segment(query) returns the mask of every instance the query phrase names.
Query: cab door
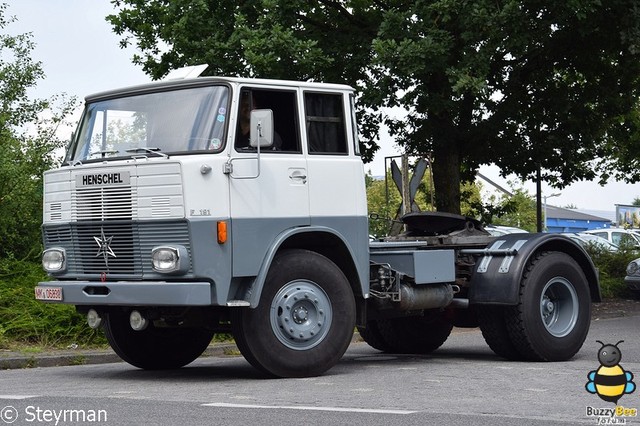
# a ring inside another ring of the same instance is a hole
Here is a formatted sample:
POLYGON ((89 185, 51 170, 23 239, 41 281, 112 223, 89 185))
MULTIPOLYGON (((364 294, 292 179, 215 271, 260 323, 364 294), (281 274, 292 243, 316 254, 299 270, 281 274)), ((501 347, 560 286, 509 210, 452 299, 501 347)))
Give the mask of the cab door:
POLYGON ((229 174, 230 194, 231 236, 233 251, 233 277, 256 276, 264 258, 279 234, 289 228, 310 225, 307 163, 301 149, 297 99, 297 92, 259 87, 243 87, 237 100, 236 134, 230 152, 232 169, 229 174), (244 127, 249 112, 256 109, 269 109, 273 111, 274 133, 274 144, 270 147, 262 147, 259 152, 248 143, 244 127))
POLYGON ((355 260, 364 294, 368 293, 369 242, 366 192, 362 160, 359 154, 354 108, 350 93, 345 91, 328 92, 311 90, 306 90, 303 94, 304 103, 305 139, 308 153, 307 160, 311 225, 323 229, 330 229, 343 240, 355 260))

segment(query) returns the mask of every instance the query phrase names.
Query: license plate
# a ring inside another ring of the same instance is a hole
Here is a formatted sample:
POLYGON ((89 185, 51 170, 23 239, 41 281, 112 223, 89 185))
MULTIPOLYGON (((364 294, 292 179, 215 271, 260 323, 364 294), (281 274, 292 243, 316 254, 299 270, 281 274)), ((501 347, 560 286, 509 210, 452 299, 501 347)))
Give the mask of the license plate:
POLYGON ((35 297, 37 300, 50 301, 63 301, 62 288, 60 287, 35 287, 35 297))

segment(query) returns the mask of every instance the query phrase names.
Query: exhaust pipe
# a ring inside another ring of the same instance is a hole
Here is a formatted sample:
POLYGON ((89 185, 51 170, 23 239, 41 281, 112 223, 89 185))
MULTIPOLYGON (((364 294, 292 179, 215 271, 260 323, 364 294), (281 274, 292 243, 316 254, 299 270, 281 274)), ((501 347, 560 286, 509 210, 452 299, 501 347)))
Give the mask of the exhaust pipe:
POLYGON ((400 299, 395 305, 402 310, 412 310, 433 309, 446 307, 452 302, 454 294, 453 288, 450 284, 422 285, 413 287, 405 284, 400 284, 400 299))

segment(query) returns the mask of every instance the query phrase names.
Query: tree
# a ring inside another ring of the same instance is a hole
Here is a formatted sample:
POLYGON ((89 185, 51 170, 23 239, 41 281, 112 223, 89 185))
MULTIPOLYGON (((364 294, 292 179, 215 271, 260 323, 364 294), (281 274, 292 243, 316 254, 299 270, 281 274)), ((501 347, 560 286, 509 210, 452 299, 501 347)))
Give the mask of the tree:
POLYGON ((482 185, 476 182, 474 183, 466 183, 462 186, 461 191, 462 197, 461 210, 464 215, 478 219, 483 225, 492 224, 501 217, 516 212, 518 206, 512 198, 503 196, 499 198, 494 195, 489 196, 486 201, 483 200, 480 193, 482 185))
MULTIPOLYGON (((75 105, 75 100, 62 95, 49 100, 30 100, 27 95, 27 89, 34 86, 38 80, 44 77, 40 63, 33 60, 30 55, 34 47, 31 34, 25 34, 14 36, 0 33, 0 212, 0 257, 13 256, 23 258, 41 250, 40 228, 42 221, 42 173, 56 164, 59 160, 60 154, 57 150, 62 147, 62 142, 56 134, 58 128, 75 105)), ((5 18, 6 4, 0 4, 0 30, 4 30, 15 18, 5 18)))
POLYGON ((413 152, 433 151, 437 208, 456 212, 459 205, 458 181, 470 178, 479 165, 494 162, 506 173, 515 173, 522 179, 532 179, 540 169, 543 179, 560 188, 578 179, 594 179, 598 170, 605 172, 613 170, 607 159, 618 156, 611 147, 615 141, 623 145, 635 144, 638 136, 622 128, 635 123, 623 116, 636 108, 638 81, 638 11, 633 1, 614 1, 603 4, 599 1, 544 2, 518 1, 499 2, 479 0, 472 2, 451 0, 435 2, 417 2, 409 7, 390 10, 374 44, 378 66, 372 74, 382 87, 379 101, 406 107, 410 115, 389 122, 393 133, 413 152))
MULTIPOLYGON (((378 237, 382 237, 388 235, 391 227, 391 222, 402 202, 401 194, 396 189, 392 183, 390 188, 386 187, 384 179, 375 179, 369 174, 365 176, 365 180, 367 195, 367 206, 370 217, 369 222, 369 234, 378 237)), ((390 181, 391 177, 388 172, 386 181, 390 181)))
POLYGON ((640 141, 640 113, 636 107, 640 85, 640 10, 634 0, 573 0, 565 2, 462 0, 417 1, 393 0, 370 2, 363 0, 272 0, 234 1, 179 0, 167 1, 113 0, 120 12, 107 18, 126 47, 134 40, 142 54, 133 59, 156 79, 175 67, 205 62, 213 65, 209 72, 247 76, 319 80, 351 84, 358 89, 365 159, 369 159, 375 150, 379 125, 384 122, 397 140, 410 154, 432 156, 437 209, 460 213, 460 182, 471 181, 479 165, 495 163, 507 174, 514 173, 524 180, 540 175, 559 189, 577 180, 614 177, 640 180, 640 162, 636 155, 640 141), (383 115, 381 107, 401 107, 407 112, 399 117, 383 115))
POLYGON ((523 188, 512 188, 513 196, 502 195, 502 203, 509 203, 510 207, 508 211, 504 211, 495 218, 492 223, 496 225, 508 226, 520 228, 531 232, 535 232, 537 228, 536 205, 535 199, 523 188))
MULTIPOLYGON (((115 33, 122 36, 121 46, 126 47, 135 42, 141 54, 133 56, 133 62, 142 66, 144 71, 154 79, 159 79, 173 69, 199 63, 208 63, 207 75, 234 75, 248 77, 322 81, 349 84, 358 88, 363 101, 367 95, 362 84, 373 55, 372 42, 378 30, 382 12, 365 1, 333 1, 307 2, 299 0, 255 0, 243 1, 225 0, 213 2, 204 0, 178 0, 149 2, 144 0, 113 0, 114 5, 120 9, 118 13, 107 17, 115 33)), ((381 113, 365 109, 372 103, 364 101, 359 103, 358 117, 363 160, 370 161, 378 147, 377 142, 381 113)))

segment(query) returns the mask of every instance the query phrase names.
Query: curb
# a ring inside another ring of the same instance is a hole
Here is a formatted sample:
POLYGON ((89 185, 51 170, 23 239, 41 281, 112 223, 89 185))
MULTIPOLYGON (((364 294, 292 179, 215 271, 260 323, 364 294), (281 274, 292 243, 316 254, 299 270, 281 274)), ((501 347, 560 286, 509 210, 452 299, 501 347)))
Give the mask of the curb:
MULTIPOLYGON (((48 352, 37 354, 25 354, 12 352, 4 354, 0 351, 0 370, 50 367, 88 365, 124 362, 117 354, 110 349, 104 350, 62 350, 58 352, 48 352)), ((235 357, 242 356, 235 343, 212 343, 199 357, 235 357)), ((351 343, 364 342, 357 331, 355 332, 351 343)))
MULTIPOLYGON (((89 365, 122 362, 124 361, 110 349, 106 350, 80 350, 76 351, 70 350, 65 350, 58 353, 47 352, 47 353, 27 355, 13 353, 5 356, 0 353, 0 370, 32 368, 66 366, 89 365)), ((206 349, 200 357, 209 357, 240 356, 240 353, 236 345, 232 343, 224 343, 222 344, 212 344, 206 349)))

